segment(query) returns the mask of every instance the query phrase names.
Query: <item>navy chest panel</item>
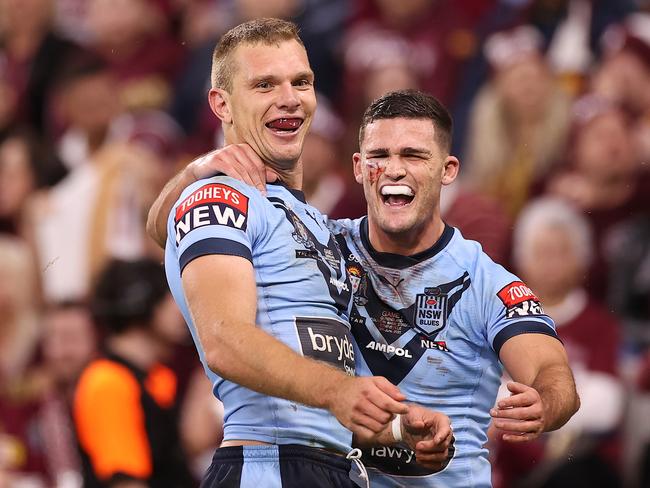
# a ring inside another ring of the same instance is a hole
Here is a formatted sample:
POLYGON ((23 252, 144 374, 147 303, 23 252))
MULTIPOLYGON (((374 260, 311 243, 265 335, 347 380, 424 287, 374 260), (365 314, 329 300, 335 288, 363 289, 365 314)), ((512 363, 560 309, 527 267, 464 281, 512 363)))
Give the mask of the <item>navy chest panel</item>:
MULTIPOLYGON (((467 272, 447 283, 424 286, 418 292, 414 301, 410 306, 398 309, 387 304, 378 294, 365 270, 352 255, 342 239, 338 239, 347 257, 347 267, 354 295, 354 303, 350 320, 355 340, 372 374, 384 376, 395 384, 401 382, 410 372, 425 352, 432 349, 450 353, 446 343, 435 339, 447 325, 450 313, 465 291, 469 288, 471 281, 467 272)), ((380 282, 382 277, 378 276, 380 282)))
MULTIPOLYGON (((283 200, 273 197, 267 198, 277 208, 283 211, 294 229, 292 237, 302 249, 295 249, 295 259, 313 259, 322 275, 327 285, 329 293, 336 305, 338 315, 347 319, 348 309, 352 295, 351 284, 343 262, 343 256, 337 242, 328 231, 329 237, 327 244, 322 244, 310 229, 300 218, 283 200)), ((319 228, 325 229, 324 223, 318 221, 310 212, 306 211, 308 218, 312 219, 319 228)))

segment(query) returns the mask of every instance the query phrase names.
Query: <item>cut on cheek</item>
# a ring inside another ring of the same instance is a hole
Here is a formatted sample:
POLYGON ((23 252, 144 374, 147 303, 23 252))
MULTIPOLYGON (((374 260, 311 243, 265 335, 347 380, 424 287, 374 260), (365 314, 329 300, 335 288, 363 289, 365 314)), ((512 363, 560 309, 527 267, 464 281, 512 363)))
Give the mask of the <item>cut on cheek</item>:
POLYGON ((366 165, 368 169, 368 180, 370 184, 374 184, 378 179, 384 171, 384 168, 381 168, 376 165, 370 163, 366 163, 366 165))

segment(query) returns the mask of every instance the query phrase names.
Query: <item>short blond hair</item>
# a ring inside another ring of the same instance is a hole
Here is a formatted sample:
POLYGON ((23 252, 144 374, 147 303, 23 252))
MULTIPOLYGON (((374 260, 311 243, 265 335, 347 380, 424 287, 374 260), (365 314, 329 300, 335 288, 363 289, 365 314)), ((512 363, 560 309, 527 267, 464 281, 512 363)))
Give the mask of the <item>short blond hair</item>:
POLYGON ((299 29, 294 23, 280 19, 270 18, 263 18, 249 21, 238 25, 231 29, 223 35, 213 50, 211 77, 212 87, 222 89, 228 92, 232 91, 232 81, 234 69, 231 55, 237 47, 243 44, 255 44, 260 43, 265 45, 276 44, 283 41, 295 40, 304 47, 303 43, 299 36, 299 29))

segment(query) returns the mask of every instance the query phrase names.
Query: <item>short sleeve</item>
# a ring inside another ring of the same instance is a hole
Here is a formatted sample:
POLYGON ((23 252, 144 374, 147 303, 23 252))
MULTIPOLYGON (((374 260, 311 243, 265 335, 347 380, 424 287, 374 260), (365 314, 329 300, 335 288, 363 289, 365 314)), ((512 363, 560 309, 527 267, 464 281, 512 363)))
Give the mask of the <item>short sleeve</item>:
POLYGON ((144 411, 140 402, 141 392, 137 381, 126 367, 104 360, 99 360, 88 367, 80 379, 75 395, 73 412, 76 429, 81 446, 88 455, 95 474, 102 480, 107 480, 119 475, 137 479, 148 479, 152 472, 152 461, 150 447, 145 425, 144 411))
POLYGON ((257 190, 229 177, 219 176, 212 178, 198 181, 188 187, 177 201, 168 218, 168 227, 169 239, 175 250, 181 272, 188 263, 202 255, 217 254, 239 256, 252 261, 252 246, 265 221, 265 206, 260 194, 257 190))
POLYGON ((486 305, 484 309, 488 315, 488 339, 497 356, 506 341, 517 335, 530 333, 543 334, 558 338, 553 320, 545 313, 539 300, 526 284, 513 275, 504 270, 489 280, 485 292, 486 305))

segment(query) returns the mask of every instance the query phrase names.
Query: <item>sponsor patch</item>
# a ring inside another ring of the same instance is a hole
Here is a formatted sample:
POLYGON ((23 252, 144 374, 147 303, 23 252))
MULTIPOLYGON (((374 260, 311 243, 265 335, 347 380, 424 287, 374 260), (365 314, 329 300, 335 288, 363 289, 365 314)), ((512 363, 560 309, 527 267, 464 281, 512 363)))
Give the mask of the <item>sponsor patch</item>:
POLYGON ((364 462, 368 465, 388 474, 402 476, 427 476, 442 471, 449 465, 455 454, 455 437, 453 437, 448 449, 448 456, 440 469, 431 469, 416 463, 415 454, 412 450, 395 446, 380 446, 362 449, 364 462))
POLYGON ((383 352, 388 359, 394 355, 407 358, 412 359, 413 357, 409 350, 405 348, 397 347, 382 342, 372 341, 366 345, 366 349, 371 349, 377 351, 383 352))
POLYGON ((521 281, 514 281, 502 288, 497 294, 498 297, 502 302, 506 308, 506 318, 514 318, 533 315, 542 315, 544 312, 539 300, 533 292, 521 281))
POLYGON ((351 376, 355 376, 355 362, 353 342, 352 336, 348 327, 342 323, 328 318, 314 317, 295 317, 295 323, 303 356, 326 362, 342 370, 351 376))
POLYGON ((220 184, 208 184, 195 191, 176 207, 175 221, 176 241, 177 245, 191 230, 208 225, 223 225, 246 231, 249 198, 228 185, 220 184))
POLYGON ((447 346, 446 341, 437 341, 425 339, 420 339, 420 347, 424 349, 432 349, 445 352, 450 352, 447 346))

